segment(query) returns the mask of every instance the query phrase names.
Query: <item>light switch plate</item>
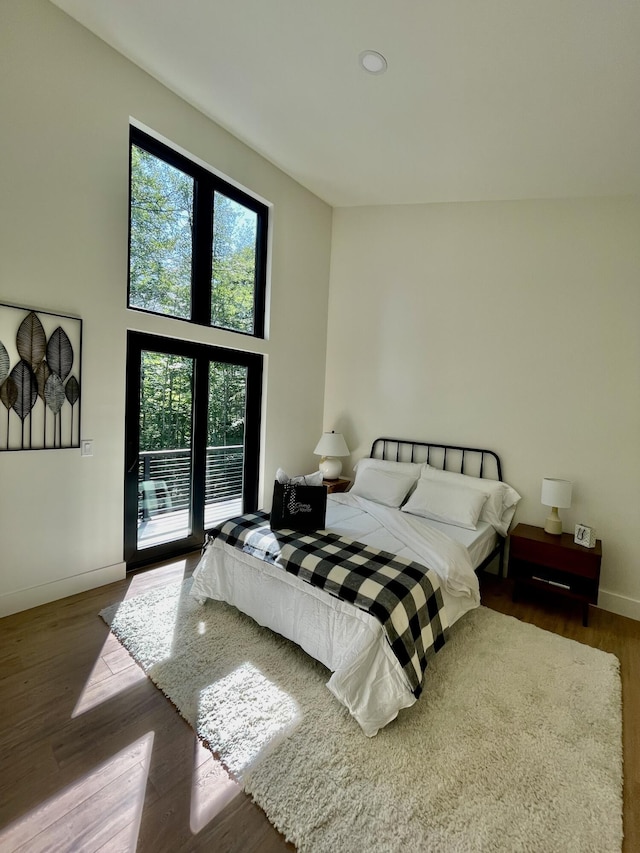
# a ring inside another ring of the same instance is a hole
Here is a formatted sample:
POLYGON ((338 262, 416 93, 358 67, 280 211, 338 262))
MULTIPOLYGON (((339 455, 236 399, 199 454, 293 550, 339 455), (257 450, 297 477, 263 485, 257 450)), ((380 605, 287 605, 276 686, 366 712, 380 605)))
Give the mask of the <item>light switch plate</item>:
POLYGON ((86 457, 93 456, 93 440, 89 439, 81 440, 81 456, 86 457))

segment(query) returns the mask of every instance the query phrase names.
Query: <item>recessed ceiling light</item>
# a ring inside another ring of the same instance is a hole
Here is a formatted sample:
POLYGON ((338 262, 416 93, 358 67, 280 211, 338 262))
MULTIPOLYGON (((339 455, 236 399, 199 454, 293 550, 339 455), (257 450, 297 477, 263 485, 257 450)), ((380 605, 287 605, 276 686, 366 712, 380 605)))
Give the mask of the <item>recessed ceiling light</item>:
POLYGON ((359 61, 363 69, 369 73, 374 74, 383 74, 387 69, 387 61, 383 55, 376 51, 370 50, 366 50, 359 54, 359 61))

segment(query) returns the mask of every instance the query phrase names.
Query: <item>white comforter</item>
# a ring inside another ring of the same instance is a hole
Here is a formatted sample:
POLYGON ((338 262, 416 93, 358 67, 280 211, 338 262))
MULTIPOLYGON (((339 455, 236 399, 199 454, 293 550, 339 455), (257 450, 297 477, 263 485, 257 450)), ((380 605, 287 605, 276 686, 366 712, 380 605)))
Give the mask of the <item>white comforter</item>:
MULTIPOLYGON (((215 539, 207 549, 195 571, 191 595, 201 601, 211 598, 228 602, 263 625, 294 641, 333 672, 327 686, 337 699, 344 704, 360 725, 366 735, 371 736, 397 716, 398 712, 416 702, 400 665, 391 649, 378 620, 348 603, 337 599, 272 565, 261 561, 215 539)), ((332 532, 414 560, 434 570, 440 579, 445 609, 442 625, 450 625, 480 602, 478 583, 466 547, 430 526, 427 521, 348 494, 337 494, 328 496, 326 527, 332 532)))

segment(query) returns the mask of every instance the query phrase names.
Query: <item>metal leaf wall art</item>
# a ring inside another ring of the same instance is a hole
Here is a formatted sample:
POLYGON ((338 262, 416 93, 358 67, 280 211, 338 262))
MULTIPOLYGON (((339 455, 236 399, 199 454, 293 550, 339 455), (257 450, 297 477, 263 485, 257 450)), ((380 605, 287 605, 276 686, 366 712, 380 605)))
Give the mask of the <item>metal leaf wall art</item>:
POLYGON ((63 381, 67 378, 73 363, 73 350, 68 337, 62 328, 58 326, 51 336, 46 346, 46 352, 47 360, 52 372, 58 376, 63 381))
POLYGON ((35 312, 30 312, 19 326, 16 338, 16 344, 19 356, 25 362, 35 371, 44 358, 46 349, 46 338, 43 326, 35 312))
POLYGON ((9 373, 10 367, 10 361, 9 356, 6 349, 0 341, 0 386, 3 384, 9 373))
POLYGON ((80 447, 80 406, 81 392, 80 375, 82 324, 81 319, 0 304, 0 402, 6 411, 6 417, 0 417, 0 450, 29 450, 80 447))
MULTIPOLYGON (((73 375, 68 378, 65 388, 65 397, 73 409, 74 405, 78 402, 80 395, 80 388, 76 379, 73 375)), ((70 440, 73 441, 73 419, 71 419, 71 429, 70 440)))

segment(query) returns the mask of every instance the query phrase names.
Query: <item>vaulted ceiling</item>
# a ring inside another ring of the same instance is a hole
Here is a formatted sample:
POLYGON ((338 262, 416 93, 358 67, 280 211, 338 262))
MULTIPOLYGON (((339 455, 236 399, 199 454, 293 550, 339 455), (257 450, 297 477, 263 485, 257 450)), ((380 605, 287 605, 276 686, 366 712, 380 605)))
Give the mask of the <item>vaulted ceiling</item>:
POLYGON ((178 0, 52 0, 61 9, 333 206, 640 194, 640 0, 178 0), (368 74, 357 59, 366 48, 384 54, 389 66, 384 74, 368 74))

